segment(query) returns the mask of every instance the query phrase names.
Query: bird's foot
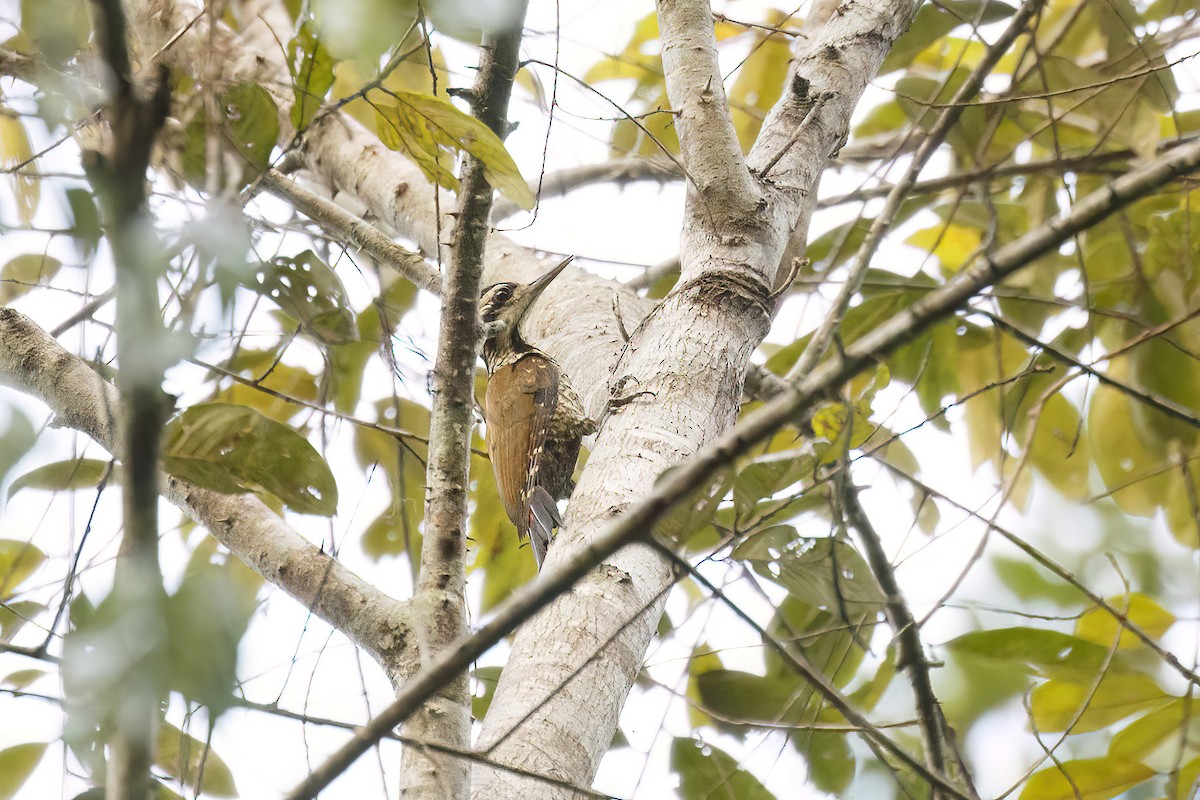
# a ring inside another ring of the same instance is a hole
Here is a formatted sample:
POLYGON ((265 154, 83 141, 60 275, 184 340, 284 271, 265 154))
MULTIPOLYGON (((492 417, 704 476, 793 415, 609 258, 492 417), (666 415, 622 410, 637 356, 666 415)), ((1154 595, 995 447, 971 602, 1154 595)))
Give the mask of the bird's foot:
POLYGON ((613 413, 630 404, 640 397, 647 396, 656 397, 656 393, 649 390, 642 390, 630 392, 625 391, 631 384, 635 386, 640 382, 632 375, 625 375, 610 387, 610 394, 607 405, 606 413, 613 413))

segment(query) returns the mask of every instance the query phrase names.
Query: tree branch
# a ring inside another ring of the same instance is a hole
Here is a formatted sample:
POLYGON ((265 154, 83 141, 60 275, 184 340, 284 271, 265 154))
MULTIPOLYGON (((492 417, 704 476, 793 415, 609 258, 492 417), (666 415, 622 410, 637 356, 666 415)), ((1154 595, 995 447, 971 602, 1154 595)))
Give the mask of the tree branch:
MULTIPOLYGON (((423 658, 428 659, 444 651, 469 633, 466 604, 466 541, 471 433, 474 423, 474 386, 479 344, 478 300, 494 190, 485 175, 486 164, 469 155, 463 162, 455 224, 450 243, 451 260, 443 291, 438 346, 434 370, 423 545, 415 601, 420 617, 423 658)), ((494 35, 486 34, 478 52, 480 60, 471 96, 474 115, 502 139, 508 134, 508 106, 516 70, 526 3, 520 2, 515 28, 494 35)), ((464 667, 403 726, 403 736, 466 750, 471 746, 471 707, 468 676, 464 667)), ((460 759, 433 758, 428 750, 405 748, 401 768, 401 794, 417 798, 468 798, 470 790, 470 764, 460 759)))
POLYGON ((132 79, 124 11, 119 0, 96 0, 93 6, 98 48, 109 71, 113 89, 105 113, 113 139, 109 156, 85 150, 83 164, 105 213, 105 224, 116 268, 116 338, 118 357, 119 416, 123 421, 123 535, 112 588, 114 634, 122 628, 140 628, 147 638, 135 648, 127 645, 115 647, 107 656, 116 659, 113 684, 102 687, 113 695, 90 710, 102 721, 112 725, 104 794, 114 800, 148 800, 156 789, 152 775, 165 654, 165 598, 158 556, 159 449, 168 407, 161 387, 165 370, 171 361, 159 309, 158 288, 164 265, 152 223, 145 213, 146 175, 153 146, 170 108, 171 89, 165 69, 158 72, 151 97, 141 96, 132 79))
POLYGON ((355 246, 367 252, 372 258, 406 278, 418 287, 437 296, 441 297, 443 277, 420 256, 399 245, 368 222, 352 214, 333 202, 317 195, 275 170, 269 170, 261 176, 260 183, 267 191, 291 203, 295 209, 310 218, 329 235, 342 243, 355 246))
MULTIPOLYGON (((164 496, 212 534, 238 558, 374 656, 390 670, 405 674, 416 669, 416 648, 409 625, 407 604, 388 597, 307 541, 253 495, 224 495, 168 476, 164 486, 164 496)), ((117 391, 82 360, 61 347, 28 317, 10 308, 0 306, 0 384, 10 386, 45 403, 56 416, 53 425, 78 430, 90 436, 119 460, 124 460, 125 449, 113 411, 117 406, 117 391)))
POLYGON ((907 671, 913 688, 916 710, 929 769, 940 775, 946 774, 946 754, 948 750, 956 759, 958 780, 970 786, 969 773, 957 758, 952 737, 930 679, 930 663, 926 657, 920 635, 920 629, 906 603, 882 543, 860 502, 857 491, 848 472, 848 464, 844 462, 842 472, 837 481, 848 521, 858 532, 871 570, 883 592, 885 613, 898 641, 900 667, 907 671))
POLYGON ((708 0, 658 0, 657 5, 665 84, 675 115, 681 153, 691 182, 709 213, 719 216, 749 213, 758 201, 760 192, 747 167, 733 123, 718 61, 712 11, 708 0))

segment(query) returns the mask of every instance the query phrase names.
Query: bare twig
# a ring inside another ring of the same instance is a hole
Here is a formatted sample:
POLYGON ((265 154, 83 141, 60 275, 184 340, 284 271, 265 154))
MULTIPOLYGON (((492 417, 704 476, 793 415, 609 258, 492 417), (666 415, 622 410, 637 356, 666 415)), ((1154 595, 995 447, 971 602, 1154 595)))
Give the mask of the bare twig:
POLYGON ((931 667, 920 638, 920 630, 902 595, 891 563, 877 534, 859 500, 858 491, 844 467, 841 480, 837 481, 848 520, 858 532, 871 570, 884 593, 884 610, 898 642, 900 666, 908 672, 915 698, 916 710, 930 769, 939 774, 945 774, 948 753, 956 760, 956 778, 970 788, 969 772, 957 757, 952 738, 930 678, 931 667))

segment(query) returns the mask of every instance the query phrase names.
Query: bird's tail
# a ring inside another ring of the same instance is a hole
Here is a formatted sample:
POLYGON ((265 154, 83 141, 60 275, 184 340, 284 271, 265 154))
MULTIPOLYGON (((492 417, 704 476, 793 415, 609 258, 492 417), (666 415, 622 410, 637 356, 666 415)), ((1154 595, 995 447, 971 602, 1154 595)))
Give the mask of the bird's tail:
POLYGON ((529 530, 531 545, 539 572, 555 528, 562 526, 562 520, 553 497, 543 486, 536 486, 533 491, 529 503, 529 511, 530 521, 529 530))

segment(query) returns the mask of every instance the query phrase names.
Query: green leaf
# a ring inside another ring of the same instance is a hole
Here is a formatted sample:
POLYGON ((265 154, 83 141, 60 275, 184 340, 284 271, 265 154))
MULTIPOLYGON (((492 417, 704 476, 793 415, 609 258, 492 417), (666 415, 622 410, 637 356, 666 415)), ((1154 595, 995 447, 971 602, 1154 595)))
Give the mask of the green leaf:
POLYGON ((887 650, 874 676, 850 693, 848 697, 857 709, 863 711, 870 711, 874 709, 896 675, 896 659, 895 646, 891 645, 887 650))
POLYGON ((292 257, 278 257, 259 266, 252 289, 261 295, 268 297, 289 315, 297 320, 306 334, 325 345, 340 345, 359 341, 355 315, 349 305, 345 289, 335 271, 310 249, 292 257))
POLYGON ((45 553, 30 543, 18 540, 0 539, 0 600, 5 600, 13 596, 18 586, 32 574, 46 559, 45 553))
POLYGON ((73 222, 71 232, 77 241, 85 257, 90 257, 95 251, 102 234, 99 213, 93 196, 90 191, 79 188, 73 188, 66 191, 67 199, 71 210, 73 222))
POLYGON ((16 256, 9 260, 0 270, 0 304, 6 304, 52 278, 62 268, 62 263, 59 259, 43 254, 30 253, 16 256))
POLYGON ((1106 800, 1153 777, 1155 772, 1142 764, 1109 758, 1072 760, 1063 762, 1061 769, 1056 765, 1039 771, 1031 777, 1020 795, 1020 800, 1106 800))
POLYGON ((327 463, 305 438, 293 428, 276 422, 249 408, 221 403, 206 403, 193 406, 169 422, 164 434, 164 463, 168 472, 205 487, 228 493, 262 491, 274 495, 296 512, 331 516, 337 509, 337 487, 327 463))
MULTIPOLYGON (((0 164, 8 170, 19 164, 25 164, 33 159, 33 153, 27 133, 21 119, 5 108, 0 107, 0 164)), ((41 181, 35 176, 12 171, 11 177, 19 218, 23 224, 28 226, 32 223, 40 202, 41 181)))
POLYGON ((1061 606, 1073 606, 1078 604, 1081 594, 1078 589, 1064 582, 1040 565, 1026 558, 997 556, 992 559, 992 566, 1000 579, 1021 601, 1046 600, 1061 606))
MULTIPOLYGON (((1161 638, 1176 622, 1176 617, 1150 597, 1136 591, 1127 597, 1123 595, 1107 598, 1107 604, 1120 612, 1124 612, 1126 618, 1153 639, 1161 638)), ((1119 634, 1118 648, 1122 650, 1140 648, 1147 646, 1107 611, 1097 606, 1082 614, 1076 623, 1074 634, 1082 639, 1110 647, 1119 634)))
MULTIPOLYGON (((856 675, 865 655, 861 642, 871 628, 864 627, 876 618, 878 612, 874 611, 865 614, 855 613, 852 609, 835 605, 828 608, 822 608, 805 603, 790 594, 779 606, 767 626, 767 633, 777 641, 801 653, 814 666, 823 672, 834 685, 840 688, 847 686, 856 675)), ((764 657, 767 678, 796 680, 794 668, 771 646, 764 641, 764 657)), ((812 695, 812 687, 803 683, 805 693, 812 695)), ((830 719, 841 721, 839 716, 830 719)))
POLYGON ((725 722, 734 723, 787 724, 798 725, 804 721, 807 701, 812 694, 810 689, 792 676, 769 678, 741 671, 716 668, 691 676, 697 698, 703 707, 725 722))
POLYGON ((0 642, 9 642, 21 628, 38 614, 46 610, 46 607, 39 603, 29 600, 0 603, 0 642))
POLYGON ((196 789, 198 784, 203 793, 215 797, 227 798, 238 797, 231 771, 221 758, 203 743, 169 723, 163 722, 159 729, 155 764, 170 776, 191 789, 196 789))
POLYGON ((8 490, 10 500, 19 490, 26 488, 40 489, 54 492, 96 487, 101 483, 112 466, 111 462, 92 459, 74 459, 52 463, 38 467, 13 481, 8 490))
POLYGON ((169 688, 179 691, 184 697, 208 707, 212 719, 230 706, 236 679, 238 647, 256 608, 256 593, 263 581, 237 558, 217 556, 214 538, 209 537, 194 551, 179 589, 167 599, 166 612, 168 626, 169 688), (204 642, 203 648, 196 647, 196 642, 204 642))
POLYGON ((0 685, 9 686, 16 690, 21 690, 27 687, 42 677, 48 674, 45 670, 39 669, 26 669, 12 672, 0 680, 0 685))
MULTIPOLYGON (((358 465, 370 474, 380 469, 386 477, 391 493, 391 504, 364 535, 362 545, 366 554, 375 559, 405 552, 414 564, 419 559, 425 492, 425 463, 427 456, 427 444, 410 439, 399 439, 384 432, 357 426, 354 431, 354 449, 358 465)), ((373 419, 379 424, 423 434, 429 432, 429 410, 420 404, 402 398, 385 398, 375 402, 373 419)), ((481 472, 473 466, 472 475, 481 476, 481 472)), ((472 523, 481 515, 471 514, 472 523)), ((477 533, 473 530, 469 535, 473 538, 477 533)))
MULTIPOLYGON (((269 167, 271 152, 279 139, 279 123, 276 106, 269 93, 260 85, 249 83, 238 83, 226 90, 220 97, 217 131, 225 151, 232 148, 240 163, 236 164, 239 185, 243 186, 269 167)), ((210 125, 205 111, 201 109, 185 128, 186 139, 183 157, 184 176, 194 186, 205 187, 208 179, 208 138, 210 134, 210 125)))
POLYGON ((839 796, 843 794, 854 779, 856 768, 856 761, 845 734, 818 730, 807 736, 799 735, 793 737, 793 741, 802 749, 809 766, 809 776, 815 788, 832 795, 839 796))
POLYGON ((30 776, 42 758, 47 747, 46 743, 27 743, 13 746, 0 751, 0 800, 8 800, 16 795, 30 776))
POLYGON ((1127 674, 1106 674, 1096 686, 1055 680, 1048 681, 1032 690, 1030 703, 1032 717, 1038 730, 1045 732, 1061 732, 1084 733, 1101 729, 1134 713, 1165 702, 1171 699, 1150 677, 1139 673, 1127 674))
POLYGON ((923 4, 908 31, 895 42, 879 71, 880 75, 905 67, 923 50, 941 39, 960 25, 971 25, 977 20, 984 25, 1004 19, 1012 15, 1015 10, 1010 5, 992 0, 950 0, 933 4, 923 4))
POLYGON ((265 171, 269 165, 271 152, 279 138, 279 125, 276 106, 269 93, 261 86, 251 83, 240 83, 233 86, 222 95, 230 137, 238 152, 258 171, 265 171))
POLYGON ((293 127, 299 132, 310 123, 334 81, 333 58, 318 39, 312 24, 305 22, 288 45, 289 69, 293 80, 295 97, 290 116, 293 127))
MULTIPOLYGON (((1040 674, 1067 680, 1080 678, 1086 681, 1095 676, 1107 658, 1107 648, 1077 637, 1055 631, 1022 627, 1009 628, 972 632, 953 639, 944 646, 959 654, 985 657, 1016 666, 1030 673, 1040 674)), ((1114 658, 1110 668, 1117 664, 1114 658)))
POLYGON ((683 800, 774 800, 774 796, 750 773, 740 768, 737 761, 721 749, 698 740, 678 738, 671 745, 671 768, 680 776, 681 782, 679 792, 683 800))
POLYGON ((458 109, 446 100, 427 94, 403 91, 392 93, 391 100, 376 107, 380 114, 379 136, 386 146, 405 153, 432 182, 458 191, 458 181, 450 171, 444 157, 449 149, 464 151, 483 163, 486 180, 496 189, 523 209, 531 209, 535 202, 532 191, 499 138, 483 123, 458 109))
POLYGON ((478 685, 477 691, 472 697, 472 715, 475 720, 482 721, 486 715, 492 701, 503 668, 499 666, 489 666, 485 667, 476 667, 471 674, 478 685))
POLYGON ((759 574, 784 586, 795 597, 812 606, 827 608, 844 608, 853 615, 872 615, 882 606, 883 596, 866 562, 852 545, 826 537, 815 539, 800 537, 792 526, 773 526, 747 538, 732 551, 731 558, 751 563, 759 574))
MULTIPOLYGON (((721 470, 705 484, 693 490, 654 527, 654 534, 676 544, 680 544, 693 551, 712 546, 716 541, 711 524, 719 506, 727 494, 734 478, 732 470, 721 470)), ((660 474, 656 480, 661 481, 677 467, 671 467, 660 474)))
POLYGON ((755 507, 758 501, 773 496, 807 477, 812 477, 815 470, 815 464, 813 458, 807 454, 791 458, 768 458, 753 462, 744 468, 738 473, 733 486, 734 505, 740 520, 746 511, 755 507))

